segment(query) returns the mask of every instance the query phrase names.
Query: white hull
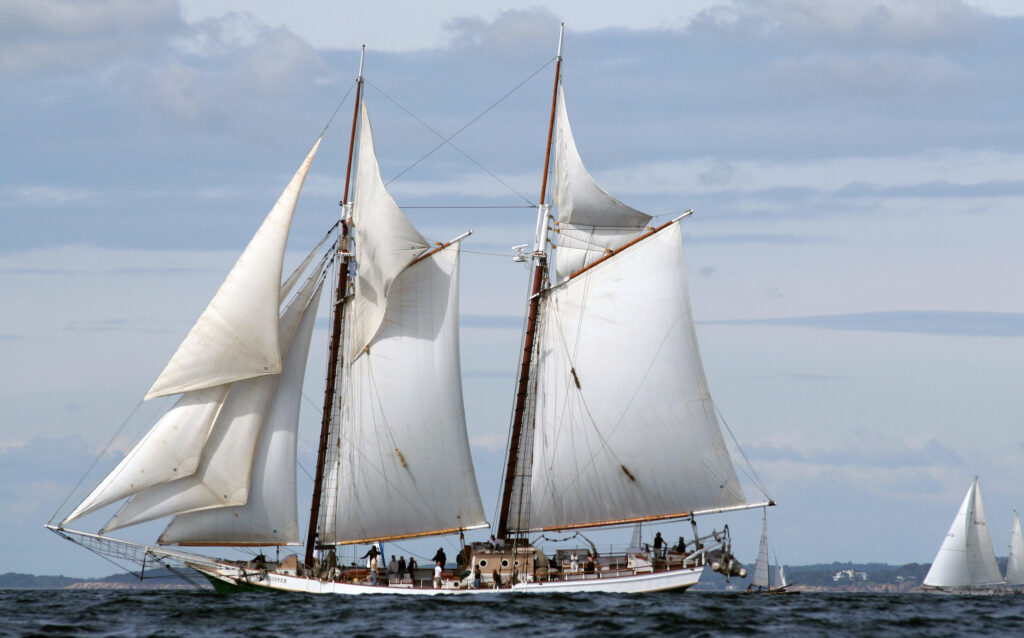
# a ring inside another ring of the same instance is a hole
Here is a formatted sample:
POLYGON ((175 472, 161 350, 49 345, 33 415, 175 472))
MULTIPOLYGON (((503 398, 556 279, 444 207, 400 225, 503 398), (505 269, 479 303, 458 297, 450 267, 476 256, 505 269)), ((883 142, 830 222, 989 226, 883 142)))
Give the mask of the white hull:
POLYGON ((317 594, 369 595, 376 594, 432 596, 437 595, 470 595, 520 593, 641 593, 674 590, 684 590, 698 583, 704 567, 697 567, 635 575, 560 581, 520 583, 511 588, 493 589, 489 588, 473 589, 462 589, 447 587, 439 589, 346 583, 314 579, 271 572, 265 575, 249 570, 244 571, 234 566, 226 566, 213 570, 209 566, 190 564, 192 568, 230 588, 262 589, 317 594))

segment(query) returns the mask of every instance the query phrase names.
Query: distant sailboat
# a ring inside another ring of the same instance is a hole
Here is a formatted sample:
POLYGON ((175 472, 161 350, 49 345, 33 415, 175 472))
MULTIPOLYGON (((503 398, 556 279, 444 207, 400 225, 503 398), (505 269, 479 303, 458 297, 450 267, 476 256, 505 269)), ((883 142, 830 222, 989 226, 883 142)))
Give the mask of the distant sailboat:
POLYGON ((777 577, 774 586, 771 579, 772 567, 769 561, 769 549, 766 510, 763 514, 763 523, 758 556, 756 560, 752 582, 747 591, 751 593, 774 594, 797 594, 801 592, 788 590, 788 585, 783 567, 776 558, 777 577))
POLYGON ((1019 516, 1015 514, 1005 578, 1006 584, 1010 586, 1017 586, 1024 585, 1024 536, 1022 532, 1019 516))
POLYGON ((1005 583, 999 571, 986 521, 977 477, 975 477, 923 583, 925 588, 941 590, 990 590, 1005 583))

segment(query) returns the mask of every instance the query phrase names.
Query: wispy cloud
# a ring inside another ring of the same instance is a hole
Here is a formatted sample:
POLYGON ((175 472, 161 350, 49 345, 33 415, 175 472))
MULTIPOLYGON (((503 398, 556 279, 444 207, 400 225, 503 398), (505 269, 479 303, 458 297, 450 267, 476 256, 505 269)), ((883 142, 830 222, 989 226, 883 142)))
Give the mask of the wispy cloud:
POLYGON ((952 449, 943 445, 933 438, 918 446, 910 446, 892 437, 853 446, 838 448, 817 448, 810 450, 800 450, 788 445, 781 446, 757 445, 743 447, 751 459, 768 462, 785 461, 831 466, 861 466, 894 468, 945 465, 962 465, 966 462, 959 453, 952 449))
POLYGON ((818 328, 822 329, 906 333, 976 337, 1024 337, 1024 313, 953 311, 886 311, 831 315, 711 321, 701 323, 725 325, 768 325, 818 328))

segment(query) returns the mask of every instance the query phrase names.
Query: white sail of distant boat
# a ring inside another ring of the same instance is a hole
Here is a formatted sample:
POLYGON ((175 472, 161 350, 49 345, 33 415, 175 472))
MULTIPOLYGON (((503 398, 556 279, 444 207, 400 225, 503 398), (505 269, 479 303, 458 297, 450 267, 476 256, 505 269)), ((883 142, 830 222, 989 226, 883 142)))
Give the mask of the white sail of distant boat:
POLYGON ((760 540, 758 556, 755 563, 754 574, 752 578, 752 584, 756 587, 768 589, 771 585, 768 544, 767 525, 766 516, 763 520, 762 532, 760 540))
MULTIPOLYGON (((494 543, 465 543, 463 533, 488 526, 470 450, 463 398, 459 337, 460 242, 468 232, 446 243, 427 242, 387 191, 378 162, 359 66, 341 218, 292 275, 282 281, 283 258, 298 198, 321 139, 312 149, 220 288, 145 396, 181 396, 97 486, 48 525, 53 531, 107 557, 197 569, 220 591, 262 589, 341 594, 389 593, 426 595, 481 592, 466 573, 508 592, 636 592, 685 589, 697 583, 706 565, 727 576, 746 577, 746 569, 733 558, 728 528, 699 535, 697 516, 775 504, 747 502, 720 426, 699 353, 683 257, 682 215, 651 228, 652 217, 620 202, 598 185, 583 164, 571 131, 560 82, 561 36, 545 163, 555 139, 554 218, 547 200, 547 163, 543 176, 519 376, 494 543), (301 544, 296 488, 297 430, 306 364, 322 287, 330 275, 337 278, 331 299, 326 381, 304 559, 233 561, 186 552, 169 546, 277 547, 301 544), (337 547, 444 534, 459 534, 459 569, 424 587, 413 574, 394 575, 379 587, 376 572, 338 565, 337 547), (593 543, 553 556, 529 540, 538 532, 575 532, 589 527, 637 525, 630 548, 601 554, 593 543), (656 534, 653 551, 641 541, 641 523, 689 519, 695 539, 670 547, 656 534), (160 518, 171 519, 154 547, 115 538, 110 532, 160 518), (72 530, 66 525, 119 502, 123 503, 97 534, 72 530), (354 157, 356 170, 353 200, 347 200, 354 157)), ((769 584, 766 522, 755 581, 769 584)))
POLYGON ((988 530, 977 477, 975 477, 923 582, 924 587, 939 588, 978 588, 995 586, 1003 583, 998 567, 988 530))
POLYGON ((1014 586, 1024 585, 1024 536, 1022 532, 1019 516, 1015 513, 1008 558, 1005 579, 1007 585, 1014 586))

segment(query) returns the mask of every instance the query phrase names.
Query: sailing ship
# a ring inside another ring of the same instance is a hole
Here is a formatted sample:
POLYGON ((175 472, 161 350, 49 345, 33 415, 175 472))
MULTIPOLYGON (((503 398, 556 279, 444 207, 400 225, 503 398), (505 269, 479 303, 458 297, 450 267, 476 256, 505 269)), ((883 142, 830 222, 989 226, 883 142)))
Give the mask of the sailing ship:
POLYGON ((975 477, 923 582, 924 588, 940 591, 970 592, 975 591, 991 591, 1004 584, 996 559, 988 530, 978 481, 975 477))
POLYGON ((1014 524, 1011 533, 1011 540, 1010 544, 1004 581, 1009 587, 1016 587, 1024 585, 1024 535, 1022 532, 1019 516, 1015 511, 1014 524))
POLYGON ((281 284, 284 251, 297 199, 321 140, 316 143, 227 278, 145 398, 180 395, 176 403, 76 508, 47 525, 53 532, 106 556, 203 574, 219 590, 270 589, 319 593, 465 594, 484 592, 638 592, 688 588, 697 582, 706 565, 726 575, 745 576, 746 571, 732 555, 728 529, 699 535, 696 516, 770 505, 774 502, 747 503, 720 428, 699 355, 683 262, 681 221, 687 213, 654 227, 650 216, 625 205, 598 186, 582 163, 571 133, 560 79, 562 39, 560 34, 534 248, 527 256, 532 277, 498 519, 491 542, 465 544, 464 532, 488 527, 475 477, 464 417, 458 334, 459 265, 461 236, 434 246, 419 233, 387 191, 377 163, 360 62, 341 219, 295 273, 281 284), (182 546, 277 547, 300 544, 295 481, 298 410, 311 329, 321 291, 334 284, 322 422, 304 559, 225 561, 186 551, 182 546), (395 574, 382 583, 364 566, 341 567, 335 550, 341 546, 458 533, 458 570, 427 579, 422 572, 395 574), (532 535, 688 518, 695 538, 670 546, 601 553, 591 544, 549 553, 529 541, 532 535), (171 519, 155 546, 110 537, 114 530, 167 516, 171 519), (98 534, 71 529, 70 522, 120 501, 125 502, 98 534), (554 137, 554 215, 546 201, 554 137), (348 198, 353 156, 357 157, 353 200, 348 198), (317 260, 328 238, 336 239, 317 260))
POLYGON ((783 566, 776 558, 775 565, 777 573, 774 586, 772 582, 772 566, 769 561, 769 549, 767 519, 767 510, 763 511, 762 531, 760 540, 758 556, 755 563, 751 584, 747 590, 748 593, 771 594, 798 594, 801 592, 794 590, 789 590, 783 566))

